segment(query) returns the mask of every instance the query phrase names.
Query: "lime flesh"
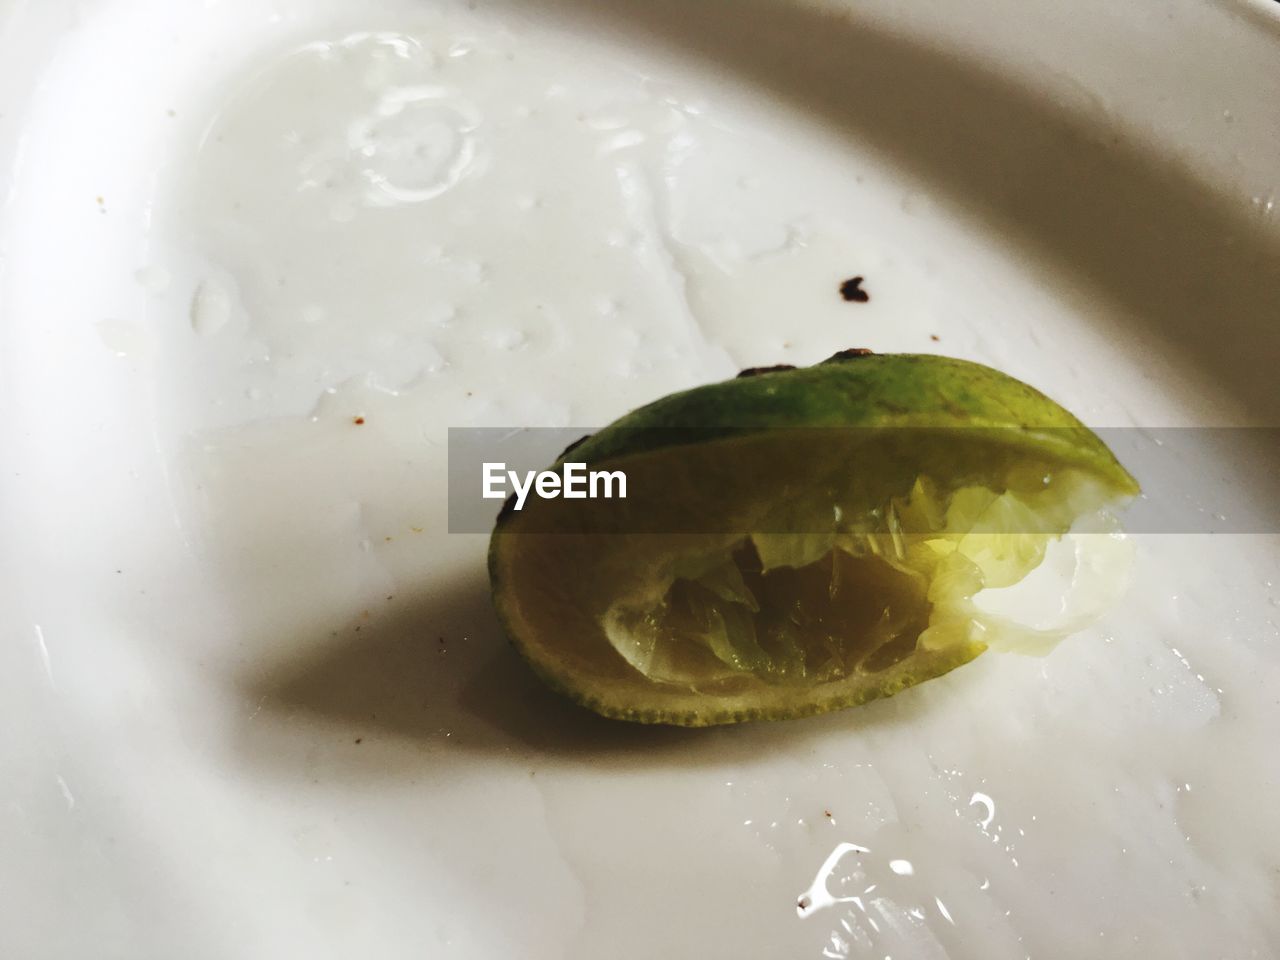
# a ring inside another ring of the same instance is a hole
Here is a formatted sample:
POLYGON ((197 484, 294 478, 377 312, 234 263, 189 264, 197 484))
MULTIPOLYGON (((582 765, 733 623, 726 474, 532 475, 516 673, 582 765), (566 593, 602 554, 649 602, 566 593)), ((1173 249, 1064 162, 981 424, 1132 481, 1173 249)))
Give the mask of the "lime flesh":
POLYGON ((1040 564, 1047 547, 1085 516, 1104 526, 1107 507, 1136 493, 1137 485, 1100 441, 1065 410, 1028 386, 984 366, 934 356, 840 356, 813 368, 775 371, 679 393, 635 411, 573 449, 572 461, 626 472, 635 498, 620 502, 538 500, 520 513, 503 511, 491 542, 490 570, 496 608, 516 647, 550 685, 602 715, 628 720, 693 726, 801 716, 864 703, 948 672, 994 645, 1024 646, 1047 637, 982 612, 973 600, 980 590, 1015 585, 1040 564))

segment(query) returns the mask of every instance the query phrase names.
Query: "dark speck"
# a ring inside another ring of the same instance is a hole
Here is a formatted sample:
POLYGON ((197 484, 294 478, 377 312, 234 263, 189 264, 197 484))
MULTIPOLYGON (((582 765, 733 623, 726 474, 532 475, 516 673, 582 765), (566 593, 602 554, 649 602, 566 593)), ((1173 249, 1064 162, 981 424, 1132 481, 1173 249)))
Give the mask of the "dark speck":
POLYGON ((765 374, 796 369, 794 365, 786 364, 781 364, 777 365, 747 368, 736 374, 736 378, 743 378, 752 377, 765 374))
POLYGON ((862 357, 875 355, 873 351, 868 348, 857 348, 850 348, 839 351, 831 356, 826 362, 849 360, 862 357))
POLYGON ((363 738, 362 737, 359 737, 355 738, 354 743, 358 745, 362 743, 363 738))
POLYGON ((356 425, 363 425, 365 422, 365 418, 362 416, 357 416, 353 418, 353 423, 356 425))
POLYGON ((931 341, 936 342, 940 342, 940 337, 935 334, 930 334, 931 341))
POLYGON ((842 298, 846 301, 864 303, 869 301, 870 297, 869 293, 862 289, 861 285, 864 279, 862 276, 856 276, 843 282, 839 288, 842 298))

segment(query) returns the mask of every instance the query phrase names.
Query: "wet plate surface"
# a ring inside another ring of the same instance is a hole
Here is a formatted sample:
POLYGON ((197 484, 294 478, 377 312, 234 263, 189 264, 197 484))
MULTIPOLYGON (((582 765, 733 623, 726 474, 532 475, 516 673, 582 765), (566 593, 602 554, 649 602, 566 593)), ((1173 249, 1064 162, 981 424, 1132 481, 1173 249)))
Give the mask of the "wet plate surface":
MULTIPOLYGON (((1009 2, 966 11, 755 2, 752 18, 721 4, 445 3, 101 3, 0 6, 0 314, 5 400, 2 802, 1 953, 20 957, 660 957, 1269 957, 1280 951, 1276 750, 1280 541, 1273 535, 1139 535, 1134 587, 1108 619, 1041 658, 988 655, 939 680, 854 712, 785 724, 710 731, 639 729, 595 719, 548 694, 506 647, 488 603, 483 535, 446 533, 447 428, 598 425, 653 397, 757 365, 813 362, 845 346, 946 353, 992 364, 1038 386, 1096 427, 1276 424, 1280 230, 1274 210, 1278 28, 1265 5, 1177 2, 1146 10, 1030 11, 1009 2), (1138 81, 1128 50, 1139 43, 1154 60, 1138 81)), ((1234 478, 1260 496, 1274 478, 1234 478)))

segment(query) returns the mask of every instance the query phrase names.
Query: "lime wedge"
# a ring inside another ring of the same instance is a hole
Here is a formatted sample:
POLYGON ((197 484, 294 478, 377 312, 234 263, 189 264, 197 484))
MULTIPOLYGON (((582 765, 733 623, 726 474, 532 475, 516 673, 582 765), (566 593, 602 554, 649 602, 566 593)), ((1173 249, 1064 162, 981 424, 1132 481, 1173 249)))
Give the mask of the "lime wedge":
POLYGON ((514 645, 549 685, 602 715, 631 721, 695 726, 803 716, 860 704, 944 674, 992 647, 1039 652, 1096 616, 1123 579, 1124 552, 1110 511, 1138 493, 1138 485, 1096 435, 1042 393, 989 367, 944 357, 846 351, 814 367, 748 371, 737 379, 674 394, 634 411, 567 451, 553 469, 568 461, 627 474, 627 499, 535 499, 501 513, 490 543, 489 565, 495 607, 514 645), (1080 584, 1108 586, 1093 596, 1072 596, 1063 627, 1026 626, 974 598, 1015 588, 1073 528, 1082 547, 1080 584))

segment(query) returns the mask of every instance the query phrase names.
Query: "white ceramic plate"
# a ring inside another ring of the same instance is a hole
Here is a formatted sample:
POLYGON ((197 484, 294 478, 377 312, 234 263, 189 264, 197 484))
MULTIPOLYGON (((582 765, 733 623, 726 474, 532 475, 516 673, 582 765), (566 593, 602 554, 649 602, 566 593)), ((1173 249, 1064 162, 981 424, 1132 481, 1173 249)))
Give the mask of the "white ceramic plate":
MULTIPOLYGON (((1134 587, 1110 618, 1041 659, 990 654, 945 678, 858 711, 802 722, 700 732, 627 728, 587 716, 545 692, 508 651, 488 606, 482 538, 444 532, 444 436, 448 425, 599 425, 653 396, 759 364, 815 361, 844 346, 941 352, 991 363, 1044 389, 1097 427, 1280 423, 1280 211, 1280 30, 1275 3, 1217 0, 1076 4, 579 0, 470 3, 207 0, 0 2, 1 582, 0 955, 17 958, 550 957, 1235 958, 1280 956, 1277 536, 1141 536, 1134 587), (856 273, 872 300, 846 304, 835 289, 856 273)), ((1257 497, 1274 496, 1274 476, 1226 477, 1257 497)))

